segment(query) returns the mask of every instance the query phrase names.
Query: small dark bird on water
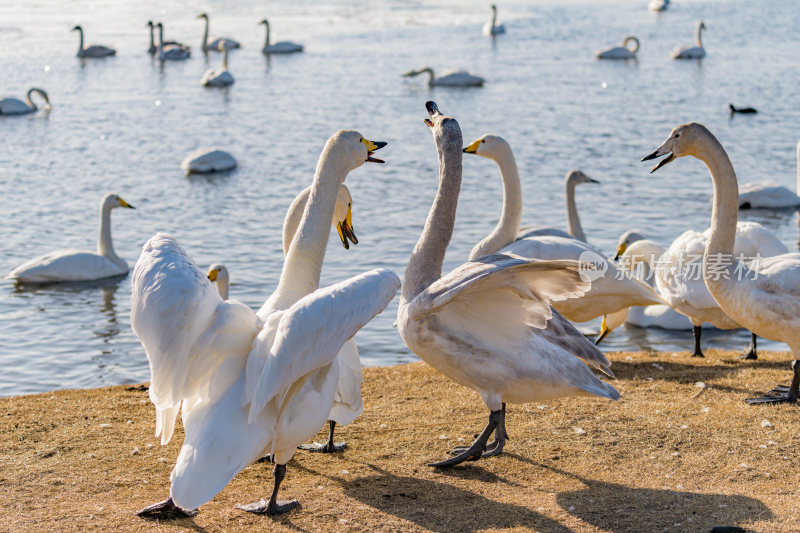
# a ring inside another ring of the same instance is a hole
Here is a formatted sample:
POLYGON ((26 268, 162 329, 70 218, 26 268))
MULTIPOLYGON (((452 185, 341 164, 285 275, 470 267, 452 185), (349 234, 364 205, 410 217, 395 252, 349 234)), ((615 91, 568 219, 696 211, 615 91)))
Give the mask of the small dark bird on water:
POLYGON ((732 113, 741 113, 752 114, 757 113, 757 110, 751 107, 741 108, 736 108, 733 104, 729 104, 731 114, 732 113))

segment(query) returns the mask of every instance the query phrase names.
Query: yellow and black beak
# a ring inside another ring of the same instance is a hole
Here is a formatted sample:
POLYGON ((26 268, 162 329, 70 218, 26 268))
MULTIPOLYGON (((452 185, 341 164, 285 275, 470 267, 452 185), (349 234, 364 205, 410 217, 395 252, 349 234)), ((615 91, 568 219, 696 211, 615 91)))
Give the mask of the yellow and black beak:
POLYGON ((207 276, 210 281, 214 282, 216 281, 219 270, 220 269, 213 269, 208 271, 207 276))
POLYGON ((350 248, 348 240, 354 244, 358 244, 358 239, 356 238, 352 224, 351 213, 351 209, 349 206, 345 220, 337 223, 336 227, 339 236, 345 249, 349 249, 350 248))
POLYGON ((463 149, 464 154, 465 153, 476 154, 478 148, 481 143, 481 139, 478 139, 463 149))
POLYGON ((124 200, 121 197, 119 200, 121 206, 126 208, 135 209, 135 207, 128 203, 124 200))
POLYGON ((623 255, 627 248, 627 242, 623 242, 618 245, 616 252, 616 254, 613 259, 615 261, 619 260, 619 258, 623 255))
POLYGON ((387 145, 387 142, 379 141, 371 141, 367 139, 362 139, 362 141, 365 145, 368 151, 366 162, 382 163, 386 162, 382 160, 377 158, 372 157, 373 153, 387 145))
POLYGON ((606 316, 604 315, 602 320, 600 333, 597 337, 594 342, 595 345, 598 345, 610 332, 607 325, 606 316))

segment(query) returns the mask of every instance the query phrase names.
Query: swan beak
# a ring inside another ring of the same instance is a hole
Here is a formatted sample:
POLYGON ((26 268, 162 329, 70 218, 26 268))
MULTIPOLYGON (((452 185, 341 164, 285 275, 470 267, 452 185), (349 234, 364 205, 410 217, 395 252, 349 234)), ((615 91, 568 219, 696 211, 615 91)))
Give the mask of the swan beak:
POLYGON ((126 208, 135 209, 135 207, 131 205, 124 200, 120 198, 119 201, 121 206, 126 208))
POLYGON ((345 220, 337 223, 336 228, 343 245, 345 249, 349 249, 349 244, 348 239, 354 244, 358 244, 358 239, 356 238, 352 224, 351 214, 351 210, 349 207, 347 213, 345 220))
POLYGON ((665 147, 666 143, 653 152, 647 156, 643 157, 641 161, 645 161, 655 159, 662 156, 666 155, 667 157, 659 162, 650 172, 652 173, 670 162, 676 158, 673 153, 665 147))
POLYGON ((600 184, 601 182, 597 180, 592 178, 588 178, 589 183, 591 183, 600 184))
POLYGON ((464 154, 465 153, 476 154, 479 146, 482 140, 478 139, 463 149, 464 154))
POLYGON ((366 139, 362 139, 362 141, 365 145, 368 152, 366 161, 369 162, 382 163, 386 162, 382 160, 377 158, 372 157, 373 153, 387 145, 387 142, 379 141, 371 141, 366 139))
POLYGON ((208 279, 212 282, 216 281, 219 270, 220 269, 213 269, 208 271, 207 275, 208 279))
POLYGON ((616 251, 616 255, 614 256, 613 260, 616 261, 623 255, 627 248, 627 243, 624 242, 619 244, 616 251))
POLYGON ((597 337, 594 342, 595 345, 597 345, 611 332, 608 328, 605 315, 604 314, 602 322, 600 334, 597 337))

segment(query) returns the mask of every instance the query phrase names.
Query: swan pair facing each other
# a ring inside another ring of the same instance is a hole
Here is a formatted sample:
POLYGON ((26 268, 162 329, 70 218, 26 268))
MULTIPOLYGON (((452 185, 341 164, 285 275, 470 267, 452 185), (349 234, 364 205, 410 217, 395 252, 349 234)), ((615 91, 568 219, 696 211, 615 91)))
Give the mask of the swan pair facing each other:
POLYGON ((494 36, 507 33, 503 24, 497 24, 497 8, 495 4, 492 4, 490 7, 492 11, 492 16, 490 20, 483 26, 482 31, 484 35, 490 36, 494 36))
POLYGON ((84 36, 82 27, 80 25, 76 25, 70 31, 78 31, 80 37, 79 44, 79 49, 76 56, 83 58, 98 58, 116 55, 116 50, 103 45, 91 45, 84 48, 84 36))
POLYGON ((427 67, 420 70, 413 70, 403 74, 403 77, 413 77, 425 73, 429 73, 428 86, 449 86, 454 87, 458 86, 463 87, 482 86, 486 79, 471 74, 464 70, 454 71, 449 71, 440 77, 436 77, 432 68, 427 67))
POLYGON ((32 113, 38 110, 38 108, 31 98, 33 93, 40 95, 45 101, 46 109, 50 109, 51 105, 47 94, 44 90, 37 88, 30 88, 26 94, 25 101, 20 100, 12 97, 5 97, 0 100, 0 115, 16 115, 32 113))
POLYGON ((671 57, 674 59, 700 59, 705 57, 706 53, 701 40, 701 33, 706 27, 703 21, 698 21, 696 29, 696 46, 690 46, 676 47, 671 53, 671 57))
POLYGON ((788 344, 794 357, 793 368, 794 375, 790 386, 775 388, 762 398, 752 399, 749 403, 797 402, 800 383, 800 365, 797 360, 800 356, 800 253, 785 253, 746 264, 737 259, 734 251, 738 216, 738 181, 732 164, 722 145, 706 127, 697 123, 688 123, 673 129, 668 138, 661 146, 642 160, 664 157, 651 172, 655 171, 678 158, 691 155, 705 163, 710 173, 713 186, 713 202, 710 231, 703 256, 703 278, 708 291, 724 313, 732 320, 760 336, 788 344), (718 257, 729 260, 712 266, 708 259, 718 257))
POLYGON ((397 319, 398 332, 411 350, 433 367, 455 381, 478 391, 491 413, 487 426, 471 446, 453 449, 454 457, 430 466, 447 467, 469 460, 500 454, 508 437, 505 427, 505 403, 510 402, 531 402, 571 395, 595 395, 613 399, 620 398, 617 390, 596 378, 579 357, 611 376, 608 360, 566 320, 550 307, 550 302, 579 296, 589 289, 590 284, 580 278, 577 261, 538 261, 501 253, 482 256, 442 275, 441 270, 447 247, 452 236, 462 176, 462 135, 457 121, 440 113, 435 103, 427 102, 426 107, 430 116, 425 123, 431 128, 440 161, 439 187, 422 233, 411 255, 405 273, 397 319), (494 433, 494 442, 487 442, 494 433))
POLYGON ((217 69, 211 68, 204 73, 201 79, 201 84, 208 87, 223 87, 231 85, 234 83, 234 79, 228 70, 228 47, 223 43, 221 43, 218 50, 222 52, 222 62, 221 67, 217 69))
POLYGON ((163 34, 163 24, 160 22, 155 25, 158 28, 159 36, 158 46, 154 44, 154 25, 152 21, 148 21, 147 25, 150 29, 150 46, 148 51, 151 55, 157 53, 159 60, 180 60, 189 58, 191 54, 191 50, 189 46, 180 43, 176 41, 164 41, 163 34))
POLYGON ((632 35, 628 35, 624 39, 621 46, 612 46, 599 50, 596 54, 597 59, 631 59, 636 58, 636 54, 640 48, 640 44, 638 38, 632 35), (628 48, 628 43, 633 42, 633 48, 628 48))
POLYGON ((161 233, 147 241, 132 276, 131 324, 146 350, 151 372, 150 397, 156 407, 156 433, 166 443, 170 438, 180 409, 186 436, 171 476, 170 498, 138 512, 148 517, 193 516, 196 508, 214 497, 242 470, 268 453, 274 460, 274 486, 269 499, 238 507, 250 512, 272 515, 292 510, 298 501, 279 501, 276 497, 288 463, 298 446, 314 435, 331 415, 339 377, 338 354, 347 340, 389 303, 401 284, 395 273, 377 268, 320 290, 320 275, 337 196, 348 173, 367 161, 382 162, 371 155, 386 143, 372 143, 355 131, 340 131, 328 140, 321 155, 302 218, 289 247, 276 290, 257 313, 238 301, 223 301, 206 276, 202 275, 174 239, 161 233))
POLYGON ((110 219, 111 210, 118 207, 135 208, 116 194, 106 194, 100 202, 100 221, 96 253, 73 249, 64 249, 42 255, 24 263, 9 273, 6 278, 14 279, 19 283, 43 283, 84 281, 101 279, 128 273, 128 267, 125 261, 116 254, 112 245, 110 219))

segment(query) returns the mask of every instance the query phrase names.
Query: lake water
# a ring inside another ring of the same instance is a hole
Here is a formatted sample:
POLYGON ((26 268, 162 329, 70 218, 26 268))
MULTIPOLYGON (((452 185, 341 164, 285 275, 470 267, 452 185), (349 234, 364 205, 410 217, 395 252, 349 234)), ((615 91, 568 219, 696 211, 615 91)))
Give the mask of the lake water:
MULTIPOLYGON (((232 275, 231 296, 257 309, 275 288, 282 263, 280 225, 293 196, 310 183, 322 144, 339 128, 355 128, 369 138, 390 142, 380 153, 387 165, 363 165, 347 179, 354 197, 353 218, 360 244, 347 252, 332 238, 323 272, 323 283, 331 283, 372 267, 383 266, 402 274, 437 187, 437 160, 423 105, 429 98, 460 122, 466 143, 489 131, 504 136, 514 149, 523 182, 524 222, 565 225, 562 177, 574 167, 603 182, 578 188, 577 201, 588 240, 611 254, 621 232, 634 227, 665 246, 686 229, 709 226, 711 182, 701 162, 686 158, 652 175, 640 158, 661 144, 672 127, 694 119, 707 125, 727 148, 742 182, 767 178, 795 188, 795 145, 800 135, 800 64, 798 60, 800 3, 784 1, 675 1, 665 14, 648 12, 645 1, 503 2, 498 9, 508 33, 493 40, 480 34, 490 2, 276 0, 269 5, 249 0, 172 3, 168 9, 155 0, 78 2, 37 1, 5 4, 0 29, 0 94, 21 97, 32 85, 48 90, 53 111, 0 119, 0 220, 0 274, 34 256, 61 247, 95 248, 98 201, 105 192, 116 192, 138 209, 113 211, 114 248, 133 267, 143 243, 157 230, 174 234, 201 267, 224 261, 232 275), (230 54, 230 69, 237 82, 227 90, 205 89, 198 83, 205 69, 219 64, 219 55, 199 53, 202 22, 194 18, 200 10, 211 14, 211 34, 237 38, 244 46, 230 54), (186 154, 201 146, 219 146, 239 159, 238 170, 213 177, 185 177, 178 166, 186 154), (164 20, 168 37, 194 46, 191 60, 160 65, 146 54, 146 20, 164 20), (426 66, 439 70, 465 68, 488 79, 479 89, 427 88, 423 78, 402 79, 402 72, 426 66), (596 49, 619 41, 630 32, 642 42, 637 62, 602 62, 592 58, 596 49), (268 59, 261 54, 264 15, 271 19, 273 39, 303 42, 306 53, 268 59), (87 42, 117 47, 118 57, 83 62, 75 56, 78 36, 68 30, 78 22, 84 26, 87 42), (670 60, 673 46, 692 43, 699 18, 708 25, 703 40, 709 56, 701 62, 670 60), (727 103, 759 108, 758 115, 729 117, 727 103)), ((67 388, 138 382, 150 378, 145 354, 129 325, 130 279, 126 278, 95 283, 19 289, 5 279, 0 286, 0 396, 67 388)), ((500 175, 493 161, 467 156, 454 238, 444 267, 451 268, 463 262, 474 243, 494 227, 501 205, 500 175)), ((393 328, 397 300, 355 337, 365 365, 386 365, 415 359, 393 328)), ((604 349, 691 350, 691 333, 621 328, 606 339, 604 349)), ((741 218, 765 223, 793 250, 799 237, 795 212, 751 212, 741 218)), ((739 349, 748 343, 746 331, 705 333, 704 346, 739 349)), ((785 350, 785 345, 764 341, 760 347, 785 350)))

